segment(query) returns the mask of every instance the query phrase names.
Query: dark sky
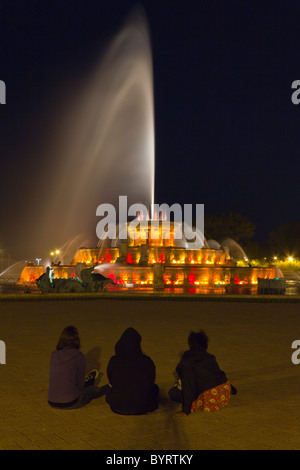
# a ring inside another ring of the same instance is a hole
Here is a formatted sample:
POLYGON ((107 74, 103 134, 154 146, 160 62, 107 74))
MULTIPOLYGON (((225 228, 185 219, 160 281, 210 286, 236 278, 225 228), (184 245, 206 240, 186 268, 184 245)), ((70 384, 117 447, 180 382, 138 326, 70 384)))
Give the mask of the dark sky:
MULTIPOLYGON (((155 196, 157 203, 204 203, 206 213, 239 212, 256 225, 256 240, 264 241, 272 230, 283 223, 299 220, 299 175, 300 107, 291 102, 291 83, 300 78, 300 2, 287 0, 268 1, 256 0, 219 1, 209 0, 146 0, 140 2, 144 7, 150 29, 154 73, 156 181, 155 196)), ((0 243, 16 259, 28 257, 40 233, 39 215, 34 208, 40 191, 53 193, 58 175, 54 176, 50 187, 43 172, 43 154, 41 149, 55 130, 53 115, 58 121, 71 82, 82 80, 97 62, 112 37, 116 34, 135 2, 127 0, 0 0, 0 79, 5 81, 7 89, 7 104, 0 106, 1 171, 0 200, 0 243)))

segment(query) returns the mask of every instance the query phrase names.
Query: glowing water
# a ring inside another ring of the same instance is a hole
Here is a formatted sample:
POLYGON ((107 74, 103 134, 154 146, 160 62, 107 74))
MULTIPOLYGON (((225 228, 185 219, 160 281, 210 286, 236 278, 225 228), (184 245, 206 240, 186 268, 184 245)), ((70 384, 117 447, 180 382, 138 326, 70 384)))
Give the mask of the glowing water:
POLYGON ((230 252, 231 256, 236 259, 246 259, 248 258, 245 252, 241 246, 235 241, 232 239, 227 239, 222 241, 221 245, 225 247, 228 247, 230 252))
POLYGON ((118 209, 118 195, 128 195, 128 205, 139 202, 148 206, 154 202, 154 117, 152 64, 151 49, 147 25, 144 15, 140 10, 135 10, 122 29, 109 46, 100 64, 93 72, 91 77, 85 85, 83 93, 79 96, 70 113, 66 129, 61 132, 61 147, 54 156, 57 161, 57 178, 52 187, 48 189, 48 195, 51 199, 51 207, 47 211, 47 219, 44 224, 49 224, 49 219, 56 224, 56 233, 60 238, 60 244, 77 234, 86 231, 97 242, 95 230, 97 222, 96 213, 97 206, 103 203, 111 203, 118 209))
POLYGON ((0 273, 0 280, 4 280, 9 279, 13 280, 19 278, 23 269, 25 264, 25 260, 20 261, 16 262, 15 263, 9 266, 4 270, 0 273))
MULTIPOLYGON (((59 254, 56 255, 53 260, 56 263, 60 261, 62 265, 70 265, 78 248, 79 247, 88 246, 88 239, 86 239, 80 234, 79 234, 59 247, 59 254)), ((45 264, 45 267, 49 265, 50 264, 49 262, 45 264)))

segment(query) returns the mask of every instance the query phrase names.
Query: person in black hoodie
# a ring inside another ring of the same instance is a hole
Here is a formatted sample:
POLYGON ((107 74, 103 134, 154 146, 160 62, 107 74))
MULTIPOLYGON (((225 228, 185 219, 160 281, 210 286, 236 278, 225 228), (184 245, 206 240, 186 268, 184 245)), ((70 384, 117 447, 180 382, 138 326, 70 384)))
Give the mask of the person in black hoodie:
POLYGON ((111 387, 106 396, 106 400, 113 412, 124 415, 130 415, 145 414, 153 411, 158 408, 158 387, 155 383, 156 372, 156 368, 154 363, 150 357, 143 354, 141 347, 141 335, 133 328, 129 326, 123 333, 115 346, 115 354, 109 361, 107 368, 107 376, 111 387))
POLYGON ((208 337, 202 329, 200 332, 191 332, 188 338, 189 350, 184 352, 180 361, 176 368, 179 379, 173 388, 169 390, 169 397, 173 400, 182 403, 182 411, 176 413, 175 417, 183 417, 194 411, 202 410, 205 411, 216 411, 229 403, 229 399, 230 393, 235 394, 236 390, 228 381, 225 373, 220 368, 216 360, 215 356, 207 352, 208 344, 208 337))

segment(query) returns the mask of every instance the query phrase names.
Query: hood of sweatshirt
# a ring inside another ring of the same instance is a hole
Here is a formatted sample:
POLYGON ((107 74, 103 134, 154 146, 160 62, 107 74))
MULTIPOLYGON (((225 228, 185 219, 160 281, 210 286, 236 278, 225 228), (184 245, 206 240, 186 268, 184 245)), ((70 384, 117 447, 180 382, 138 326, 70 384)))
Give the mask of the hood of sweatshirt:
POLYGON ((58 363, 59 364, 66 363, 72 360, 75 356, 80 355, 82 354, 80 350, 73 348, 65 347, 65 348, 52 352, 52 359, 53 361, 58 363))
POLYGON ((142 336, 133 328, 129 326, 124 332, 116 343, 115 348, 116 355, 121 356, 125 356, 132 355, 134 356, 142 354, 141 345, 142 336))

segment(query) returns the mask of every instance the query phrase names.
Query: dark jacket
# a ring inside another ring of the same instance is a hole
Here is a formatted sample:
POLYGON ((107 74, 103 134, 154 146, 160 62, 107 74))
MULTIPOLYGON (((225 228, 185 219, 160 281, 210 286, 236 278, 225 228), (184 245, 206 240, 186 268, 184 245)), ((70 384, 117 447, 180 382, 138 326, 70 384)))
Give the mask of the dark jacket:
POLYGON ((66 347, 60 350, 55 350, 51 355, 49 368, 50 370, 49 378, 48 401, 57 404, 65 404, 70 403, 79 398, 81 392, 85 385, 86 361, 84 354, 78 349, 66 347))
POLYGON ((191 407, 194 400, 203 392, 226 382, 227 378, 224 372, 220 369, 215 357, 207 352, 192 347, 190 350, 184 352, 176 370, 181 380, 182 384, 183 411, 188 415, 191 411, 191 407))
POLYGON ((115 346, 115 354, 110 360, 107 367, 107 375, 109 382, 112 387, 107 395, 106 399, 113 411, 120 414, 142 414, 153 411, 158 407, 157 402, 158 387, 155 384, 156 369, 153 360, 144 354, 141 349, 141 335, 133 328, 128 328, 122 335, 115 346))

